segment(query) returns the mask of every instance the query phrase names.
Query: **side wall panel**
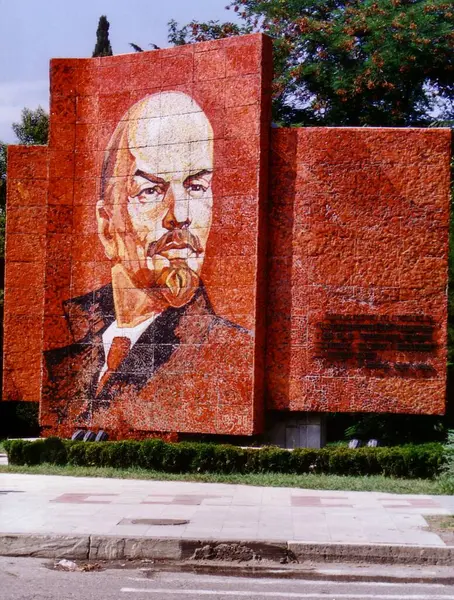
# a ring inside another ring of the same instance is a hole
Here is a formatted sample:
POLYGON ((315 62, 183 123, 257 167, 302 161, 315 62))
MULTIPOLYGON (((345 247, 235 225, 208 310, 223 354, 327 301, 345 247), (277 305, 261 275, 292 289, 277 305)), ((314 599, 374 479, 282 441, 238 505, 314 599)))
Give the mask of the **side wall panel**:
POLYGON ((3 400, 40 402, 41 394, 42 333, 44 287, 48 152, 47 147, 8 146, 8 179, 5 268, 4 357, 3 400))
POLYGON ((270 207, 267 386, 269 408, 296 411, 356 411, 442 414, 445 406, 446 367, 447 275, 450 167, 450 132, 446 130, 338 128, 273 130, 272 147, 272 179, 270 207))

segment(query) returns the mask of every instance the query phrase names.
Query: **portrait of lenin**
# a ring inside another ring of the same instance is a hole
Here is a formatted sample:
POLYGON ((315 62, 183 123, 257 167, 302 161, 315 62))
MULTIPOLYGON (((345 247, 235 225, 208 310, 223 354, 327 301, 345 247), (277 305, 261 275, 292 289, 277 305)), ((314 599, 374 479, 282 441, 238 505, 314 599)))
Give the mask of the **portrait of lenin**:
MULTIPOLYGON (((134 104, 117 124, 104 153, 99 200, 96 204, 96 217, 98 235, 111 269, 111 282, 86 294, 65 300, 63 308, 74 342, 64 347, 47 350, 44 357, 47 376, 44 392, 59 421, 64 422, 70 415, 75 425, 90 426, 98 413, 109 414, 113 407, 127 403, 129 416, 142 401, 148 403, 141 420, 151 419, 157 407, 153 402, 159 386, 157 377, 173 382, 174 390, 191 378, 202 377, 205 386, 221 386, 219 376, 233 358, 228 352, 223 352, 207 365, 202 357, 205 343, 212 348, 218 343, 233 340, 232 351, 251 341, 251 334, 247 329, 215 314, 202 279, 202 270, 211 229, 214 198, 212 190, 214 141, 213 129, 206 114, 190 95, 175 90, 148 95, 134 104)), ((224 378, 225 385, 235 392, 235 383, 224 378)))

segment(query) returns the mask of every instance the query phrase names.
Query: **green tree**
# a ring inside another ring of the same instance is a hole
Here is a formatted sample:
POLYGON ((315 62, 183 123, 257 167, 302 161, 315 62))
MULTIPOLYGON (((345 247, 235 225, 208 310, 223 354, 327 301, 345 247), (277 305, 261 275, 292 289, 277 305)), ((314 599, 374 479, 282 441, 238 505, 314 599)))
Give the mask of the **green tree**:
POLYGON ((432 119, 431 112, 442 105, 445 119, 453 116, 454 69, 454 6, 449 0, 237 0, 229 5, 240 16, 241 24, 211 22, 203 23, 194 21, 180 29, 174 22, 169 22, 169 40, 175 44, 212 39, 260 30, 273 38, 275 63, 274 96, 274 117, 285 123, 332 125, 364 125, 395 126, 428 125, 432 119))
POLYGON ((99 20, 98 26, 96 34, 97 38, 96 44, 93 52, 92 57, 96 57, 111 56, 113 55, 111 44, 109 38, 109 29, 110 25, 105 15, 102 15, 99 20))
POLYGON ((239 35, 251 33, 253 30, 252 26, 248 24, 238 24, 230 22, 221 23, 216 20, 211 20, 205 23, 194 21, 180 28, 177 21, 173 19, 168 22, 168 42, 174 45, 182 45, 189 43, 214 40, 239 35))
POLYGON ((20 122, 16 122, 12 124, 12 128, 18 140, 19 144, 30 145, 44 145, 48 143, 49 116, 47 112, 40 106, 34 110, 26 108, 22 110, 20 122))

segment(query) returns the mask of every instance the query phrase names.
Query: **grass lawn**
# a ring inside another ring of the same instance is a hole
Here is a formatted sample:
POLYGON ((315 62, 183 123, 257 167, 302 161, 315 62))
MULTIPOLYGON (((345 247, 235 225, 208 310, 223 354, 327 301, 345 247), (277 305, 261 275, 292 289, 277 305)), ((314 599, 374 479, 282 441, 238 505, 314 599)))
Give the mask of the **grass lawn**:
POLYGON ((172 481, 188 481, 282 487, 293 487, 310 489, 350 491, 375 491, 389 493, 427 494, 442 494, 451 493, 443 483, 443 479, 430 480, 424 479, 395 479, 383 476, 348 476, 307 474, 299 475, 272 473, 254 474, 176 474, 153 471, 137 468, 124 469, 89 467, 61 466, 43 464, 29 467, 11 466, 0 466, 0 473, 13 473, 86 477, 96 477, 172 481))

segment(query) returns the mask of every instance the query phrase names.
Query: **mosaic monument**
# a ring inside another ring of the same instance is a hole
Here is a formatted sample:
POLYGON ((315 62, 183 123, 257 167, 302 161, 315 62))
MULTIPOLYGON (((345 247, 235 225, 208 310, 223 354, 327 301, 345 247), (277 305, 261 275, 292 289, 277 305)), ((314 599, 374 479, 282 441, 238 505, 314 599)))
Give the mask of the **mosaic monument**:
POLYGON ((105 429, 113 439, 190 433, 249 435, 273 429, 275 421, 290 425, 303 416, 335 411, 355 411, 442 414, 445 404, 450 132, 442 129, 270 128, 272 66, 271 41, 260 34, 136 54, 92 59, 58 59, 51 61, 51 109, 49 146, 37 147, 9 146, 3 400, 39 401, 43 434, 69 436, 76 428, 105 429))

